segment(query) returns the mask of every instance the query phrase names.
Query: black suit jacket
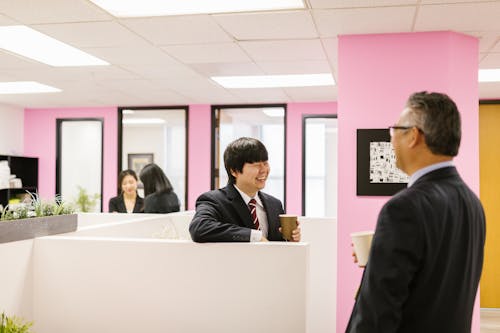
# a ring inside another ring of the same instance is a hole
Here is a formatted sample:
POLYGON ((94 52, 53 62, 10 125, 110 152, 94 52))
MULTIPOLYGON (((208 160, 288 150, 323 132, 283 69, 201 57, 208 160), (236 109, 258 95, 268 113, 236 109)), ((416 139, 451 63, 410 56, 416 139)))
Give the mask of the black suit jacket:
POLYGON ((410 187, 397 194, 385 204, 379 215, 368 263, 364 272, 358 296, 346 332, 388 333, 392 332, 439 333, 446 332, 461 333, 470 332, 473 306, 482 269, 485 234, 485 220, 482 206, 477 197, 464 183, 453 166, 433 171, 421 177, 410 187))
MULTIPOLYGON (((189 228, 192 239, 196 242, 249 242, 251 231, 253 224, 250 212, 248 207, 234 185, 230 184, 225 187, 220 189, 204 193, 197 199, 196 206, 196 212, 190 224, 189 228)), ((279 230, 280 224, 279 219, 279 215, 284 213, 282 205, 278 199, 274 197, 259 191, 259 196, 264 206, 266 213, 269 227, 268 230, 268 239, 272 241, 282 241, 283 239, 279 230)))
POLYGON ((178 198, 174 191, 169 192, 155 192, 146 196, 144 200, 144 213, 165 213, 178 212, 180 209, 180 203, 178 198))
MULTIPOLYGON (((119 196, 111 198, 109 201, 109 207, 108 211, 111 212, 127 213, 127 212, 123 196, 123 194, 120 194, 119 196)), ((133 213, 141 213, 143 212, 144 204, 144 199, 138 196, 137 195, 133 211, 133 213)))

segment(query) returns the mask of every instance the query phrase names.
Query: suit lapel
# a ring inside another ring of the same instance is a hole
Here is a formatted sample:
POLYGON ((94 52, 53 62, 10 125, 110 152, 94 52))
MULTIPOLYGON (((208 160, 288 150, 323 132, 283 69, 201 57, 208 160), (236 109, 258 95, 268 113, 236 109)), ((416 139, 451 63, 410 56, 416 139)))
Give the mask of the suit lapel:
POLYGON ((231 202, 232 207, 234 208, 243 224, 245 226, 249 228, 253 228, 254 227, 249 210, 238 191, 236 189, 232 183, 226 186, 227 199, 231 202))

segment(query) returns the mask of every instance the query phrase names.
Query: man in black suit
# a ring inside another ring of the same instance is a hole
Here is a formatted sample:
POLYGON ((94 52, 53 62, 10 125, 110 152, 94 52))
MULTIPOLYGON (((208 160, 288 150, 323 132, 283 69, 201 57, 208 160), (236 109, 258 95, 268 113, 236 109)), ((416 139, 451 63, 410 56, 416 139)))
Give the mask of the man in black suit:
POLYGON ((454 102, 445 94, 421 92, 413 94, 409 99, 396 125, 390 127, 391 141, 395 151, 397 167, 410 176, 408 188, 400 192, 385 204, 379 215, 370 253, 354 308, 346 332, 362 333, 416 332, 421 333, 440 332, 460 333, 470 332, 473 307, 482 268, 485 236, 485 219, 482 206, 477 197, 462 180, 452 162, 453 157, 457 155, 461 137, 460 115, 454 102))
MULTIPOLYGON (((268 162, 268 154, 264 145, 259 141, 252 138, 242 137, 229 144, 224 153, 224 163, 229 179, 227 187, 204 193, 196 201, 196 212, 190 224, 189 228, 192 239, 196 242, 233 242, 284 241, 280 229, 279 215, 284 213, 282 203, 276 198, 261 191, 265 186, 270 169, 268 162)), ((292 232, 292 240, 298 242, 301 236, 299 226, 292 232)))

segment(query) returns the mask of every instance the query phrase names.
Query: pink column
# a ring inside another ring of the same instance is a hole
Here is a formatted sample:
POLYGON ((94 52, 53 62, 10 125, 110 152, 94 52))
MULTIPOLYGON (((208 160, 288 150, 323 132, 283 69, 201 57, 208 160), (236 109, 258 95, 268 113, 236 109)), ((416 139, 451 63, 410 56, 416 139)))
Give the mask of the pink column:
POLYGON ((191 105, 189 106, 188 157, 188 202, 187 209, 194 209, 197 197, 201 194, 210 190, 211 182, 210 174, 211 174, 210 156, 211 152, 211 110, 210 105, 191 105))
MULTIPOLYGON (((448 94, 457 104, 462 116, 462 143, 459 156, 454 161, 464 179, 475 192, 479 193, 478 129, 478 84, 477 80, 478 42, 476 38, 451 32, 429 32, 427 33, 411 33, 343 36, 339 38, 338 106, 339 128, 339 191, 338 214, 338 273, 337 300, 337 332, 344 332, 354 303, 354 295, 361 278, 362 271, 352 263, 349 232, 374 228, 379 210, 389 197, 356 197, 356 128, 386 128, 396 122, 407 98, 411 93, 422 90, 443 92, 448 94)), ((472 332, 479 332, 479 302, 476 303, 472 332)))

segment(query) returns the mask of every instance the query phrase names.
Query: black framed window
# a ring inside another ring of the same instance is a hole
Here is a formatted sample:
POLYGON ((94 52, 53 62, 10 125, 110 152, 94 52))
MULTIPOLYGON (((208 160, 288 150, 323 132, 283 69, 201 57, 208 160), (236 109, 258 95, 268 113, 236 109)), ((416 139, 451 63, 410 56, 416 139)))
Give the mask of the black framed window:
POLYGON ((234 105, 212 106, 212 189, 223 187, 227 184, 228 177, 224 166, 223 153, 228 144, 237 138, 245 136, 255 138, 261 141, 266 146, 269 156, 269 162, 271 169, 264 191, 280 199, 285 206, 286 204, 286 157, 285 153, 286 141, 286 105, 282 104, 273 104, 271 105, 234 105))
POLYGON ((338 156, 337 152, 338 146, 338 127, 336 115, 308 115, 303 117, 302 124, 303 141, 302 142, 302 186, 303 190, 302 201, 302 214, 305 216, 316 217, 337 217, 338 167, 338 156))
POLYGON ((75 202, 82 191, 91 197, 99 197, 98 204, 93 207, 88 208, 95 212, 102 212, 103 176, 103 143, 104 131, 103 126, 104 120, 101 118, 64 118, 62 119, 56 119, 56 143, 57 147, 56 156, 56 193, 61 195, 62 199, 67 202, 75 202))
MULTIPOLYGON (((187 201, 188 167, 188 106, 182 106, 157 107, 118 107, 118 147, 118 173, 125 169, 133 169, 139 175, 143 165, 153 162, 160 166, 170 181, 181 203, 181 210, 185 210, 187 201)), ((139 184, 139 195, 144 198, 142 184, 139 184)))

